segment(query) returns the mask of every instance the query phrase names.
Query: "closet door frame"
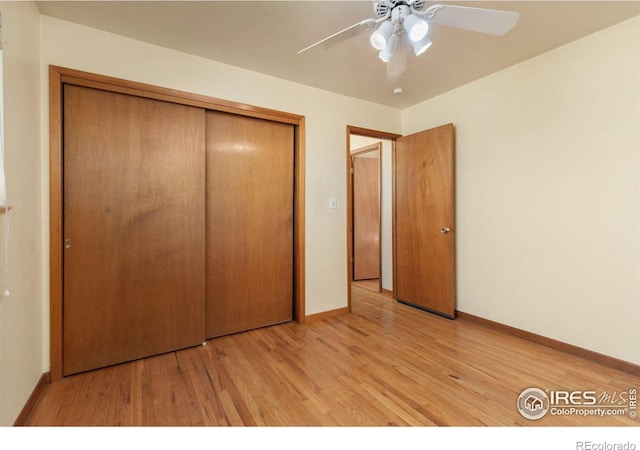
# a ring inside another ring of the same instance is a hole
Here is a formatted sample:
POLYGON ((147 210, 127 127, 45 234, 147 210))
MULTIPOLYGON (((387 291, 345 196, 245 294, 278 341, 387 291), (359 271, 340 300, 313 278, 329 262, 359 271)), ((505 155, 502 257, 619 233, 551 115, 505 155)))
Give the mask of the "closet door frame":
POLYGON ((298 323, 305 323, 305 288, 304 267, 305 241, 304 168, 305 116, 284 112, 141 83, 55 66, 49 66, 49 103, 50 189, 50 378, 52 382, 62 380, 63 360, 63 189, 64 185, 63 172, 63 85, 72 85, 86 87, 208 109, 294 125, 294 229, 293 318, 298 323))

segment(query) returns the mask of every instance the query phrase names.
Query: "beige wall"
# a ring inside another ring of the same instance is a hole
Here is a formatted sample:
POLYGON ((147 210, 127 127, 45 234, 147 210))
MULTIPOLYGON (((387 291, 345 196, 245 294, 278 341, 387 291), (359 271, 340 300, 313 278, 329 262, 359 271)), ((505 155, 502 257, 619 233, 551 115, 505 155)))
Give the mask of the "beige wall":
POLYGON ((470 313, 632 362, 640 365, 640 153, 640 16, 627 21, 402 111, 403 135, 450 122, 456 125, 457 177, 458 310, 470 313))
MULTIPOLYGON (((45 16, 41 16, 41 71, 45 75, 50 64, 162 86, 303 115, 306 122, 306 315, 344 307, 347 303, 346 291, 347 281, 345 225, 346 221, 345 138, 347 124, 393 132, 400 131, 400 114, 398 110, 304 86, 175 51, 107 33, 45 16), (328 202, 329 197, 337 197, 338 210, 329 210, 328 202)), ((48 80, 43 76, 41 101, 43 163, 48 159, 48 96, 48 80)), ((48 316, 45 323, 45 367, 48 367, 48 316)), ((43 195, 48 198, 48 177, 43 187, 43 195)), ((48 217, 48 206, 45 205, 43 213, 48 217)), ((45 235, 45 250, 49 246, 45 235)))
MULTIPOLYGON (((44 225, 41 212, 40 171, 41 158, 39 135, 40 131, 39 112, 39 25, 38 12, 34 2, 0 2, 0 13, 2 17, 5 132, 5 168, 9 204, 14 207, 10 214, 9 279, 10 297, 0 297, 0 427, 13 424, 44 370, 42 362, 43 305, 42 300, 42 257, 41 230, 44 225)), ((0 234, 3 238, 4 227, 0 227, 0 234)))

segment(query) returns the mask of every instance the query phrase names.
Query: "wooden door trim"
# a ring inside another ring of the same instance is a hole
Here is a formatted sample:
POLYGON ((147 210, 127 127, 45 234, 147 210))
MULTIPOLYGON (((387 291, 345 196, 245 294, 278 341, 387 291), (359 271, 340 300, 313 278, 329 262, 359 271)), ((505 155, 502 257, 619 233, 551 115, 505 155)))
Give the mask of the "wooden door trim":
POLYGON ((50 370, 52 382, 61 380, 63 367, 63 192, 63 84, 87 87, 208 109, 279 122, 294 125, 294 290, 293 313, 294 320, 299 323, 305 323, 305 214, 305 182, 304 178, 305 164, 305 116, 195 94, 56 66, 51 65, 49 69, 49 107, 50 219, 50 370))
POLYGON ((49 105, 50 187, 50 310, 50 367, 51 381, 56 381, 62 378, 63 362, 63 311, 62 307, 63 291, 63 191, 62 125, 62 109, 63 105, 61 73, 50 68, 49 73, 49 105))
POLYGON ((62 83, 93 88, 170 102, 241 115, 271 120, 275 122, 287 123, 297 125, 303 116, 256 106, 206 96, 132 81, 55 66, 50 66, 50 70, 57 70, 60 74, 62 83))
POLYGON ((353 135, 358 135, 366 137, 389 140, 393 141, 398 138, 403 136, 399 134, 387 132, 371 129, 359 127, 355 126, 347 125, 347 132, 348 136, 353 135))
MULTIPOLYGON (((353 268, 351 263, 352 257, 353 235, 352 222, 353 224, 351 173, 352 166, 351 161, 351 148, 350 139, 351 135, 358 135, 378 139, 390 140, 392 144, 392 187, 393 191, 392 196, 393 199, 392 204, 393 217, 395 217, 395 140, 403 135, 354 126, 347 125, 346 130, 346 181, 347 191, 346 195, 347 203, 346 233, 347 245, 347 310, 351 313, 352 301, 351 287, 353 274, 353 268)), ((395 247, 394 245, 393 255, 394 275, 393 274, 394 296, 395 298, 395 247)), ((395 235, 394 233, 392 240, 395 242, 395 235)), ((395 233, 395 223, 392 232, 395 233)))
POLYGON ((381 142, 380 142, 359 148, 357 151, 352 151, 351 153, 351 157, 359 156, 368 153, 378 150, 381 150, 381 142))

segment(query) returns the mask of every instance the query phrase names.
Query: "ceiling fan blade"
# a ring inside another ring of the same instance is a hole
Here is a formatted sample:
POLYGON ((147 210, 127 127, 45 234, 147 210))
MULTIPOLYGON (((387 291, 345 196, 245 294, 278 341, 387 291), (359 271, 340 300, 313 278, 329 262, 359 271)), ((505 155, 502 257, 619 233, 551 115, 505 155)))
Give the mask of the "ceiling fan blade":
POLYGON ((479 8, 448 5, 432 5, 426 12, 430 9, 434 11, 430 21, 435 24, 495 35, 503 35, 515 26, 519 18, 519 13, 506 11, 479 8))
POLYGON ((308 50, 335 38, 340 37, 350 37, 362 31, 360 28, 366 26, 365 30, 369 28, 378 21, 375 19, 367 19, 352 25, 329 36, 301 50, 296 53, 300 54, 308 50))

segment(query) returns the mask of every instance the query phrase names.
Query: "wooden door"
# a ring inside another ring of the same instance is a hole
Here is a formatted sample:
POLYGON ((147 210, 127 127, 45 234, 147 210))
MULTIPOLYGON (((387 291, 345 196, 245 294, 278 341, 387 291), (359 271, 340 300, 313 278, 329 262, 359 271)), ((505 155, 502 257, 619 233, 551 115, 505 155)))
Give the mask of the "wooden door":
POLYGON ((395 176, 396 190, 395 275, 396 298, 401 301, 450 318, 455 318, 455 232, 454 129, 452 124, 442 126, 397 139, 396 144, 395 176))
POLYGON ((380 225, 381 220, 380 201, 380 158, 369 154, 352 157, 353 179, 353 262, 353 280, 380 279, 380 225))
POLYGON ((200 344, 204 335, 204 110, 176 104, 68 85, 64 87, 64 232, 65 236, 63 314, 63 375, 70 374, 200 344))
POLYGON ((293 302, 293 206, 294 130, 292 125, 208 110, 206 114, 206 185, 207 199, 206 224, 207 256, 206 279, 206 334, 208 338, 285 322, 292 320, 293 302))

